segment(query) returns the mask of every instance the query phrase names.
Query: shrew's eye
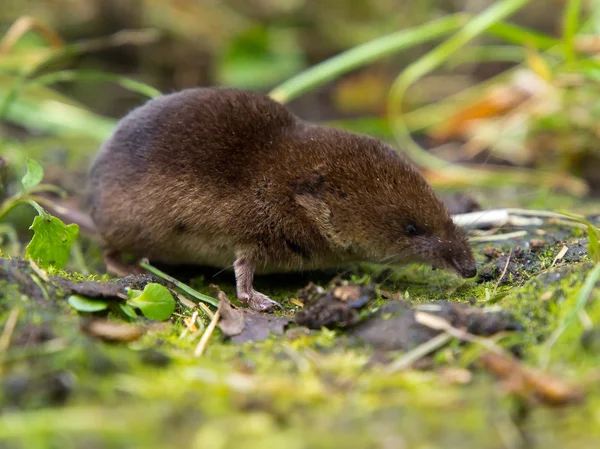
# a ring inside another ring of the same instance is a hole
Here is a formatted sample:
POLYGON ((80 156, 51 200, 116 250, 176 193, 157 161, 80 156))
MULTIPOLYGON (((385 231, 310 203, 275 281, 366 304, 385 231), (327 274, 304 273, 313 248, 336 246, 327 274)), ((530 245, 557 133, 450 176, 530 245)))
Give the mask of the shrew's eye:
POLYGON ((415 236, 419 234, 419 231, 415 224, 410 224, 406 225, 405 230, 408 235, 415 236))

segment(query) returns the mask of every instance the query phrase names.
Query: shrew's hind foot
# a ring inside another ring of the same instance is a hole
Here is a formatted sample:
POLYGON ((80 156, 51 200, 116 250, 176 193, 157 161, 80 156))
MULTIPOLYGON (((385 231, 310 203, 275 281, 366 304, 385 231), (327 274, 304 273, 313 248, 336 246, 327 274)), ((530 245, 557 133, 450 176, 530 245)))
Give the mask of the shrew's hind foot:
POLYGON ((238 294, 238 299, 246 304, 253 310, 261 312, 265 312, 272 311, 277 308, 283 307, 277 302, 271 299, 267 296, 259 292, 253 290, 249 293, 244 293, 238 294))
POLYGON ((253 289, 253 282, 255 267, 254 261, 250 258, 241 256, 234 263, 234 269, 236 278, 237 294, 238 299, 249 306, 252 310, 263 312, 271 311, 276 308, 281 308, 280 304, 274 301, 267 296, 253 289))

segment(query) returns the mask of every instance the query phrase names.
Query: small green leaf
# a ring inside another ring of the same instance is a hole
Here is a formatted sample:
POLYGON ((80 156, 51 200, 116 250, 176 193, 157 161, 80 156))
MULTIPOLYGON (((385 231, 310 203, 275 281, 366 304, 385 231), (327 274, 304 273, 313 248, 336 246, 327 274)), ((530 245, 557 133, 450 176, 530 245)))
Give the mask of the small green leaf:
POLYGON ((119 306, 123 313, 127 316, 133 319, 137 318, 137 315, 134 309, 130 306, 126 304, 119 304, 119 306))
POLYGON ((127 305, 135 308, 139 308, 145 317, 154 320, 162 321, 168 319, 175 310, 175 301, 168 289, 161 285, 156 283, 149 283, 141 293, 137 290, 129 290, 128 294, 129 298, 127 305))
POLYGON ((21 183, 24 189, 27 190, 38 185, 42 181, 44 174, 43 169, 39 163, 32 159, 27 158, 26 162, 27 170, 26 174, 22 177, 21 183))
POLYGON ((95 299, 89 298, 79 295, 72 295, 68 298, 68 302, 75 310, 82 312, 94 312, 101 311, 107 309, 108 305, 106 301, 95 299))
POLYGON ((26 257, 30 259, 39 261, 42 267, 46 267, 52 265, 58 268, 63 268, 67 262, 71 247, 78 234, 79 226, 75 224, 65 225, 60 219, 46 214, 42 216, 39 215, 35 217, 30 229, 34 231, 34 235, 26 249, 26 257))

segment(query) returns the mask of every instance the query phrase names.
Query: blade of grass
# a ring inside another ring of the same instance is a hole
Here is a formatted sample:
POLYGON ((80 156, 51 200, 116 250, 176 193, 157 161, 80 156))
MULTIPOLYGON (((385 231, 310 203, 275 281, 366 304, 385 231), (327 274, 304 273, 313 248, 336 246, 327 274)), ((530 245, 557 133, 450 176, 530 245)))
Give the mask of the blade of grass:
POLYGON ((41 85, 48 85, 60 82, 78 81, 91 82, 111 82, 119 85, 132 92, 152 98, 162 95, 159 90, 151 86, 124 76, 96 71, 66 70, 54 72, 40 76, 32 80, 32 84, 41 85))
POLYGON ((509 62, 520 63, 524 60, 526 53, 526 49, 520 46, 508 45, 493 45, 489 46, 485 46, 467 47, 447 64, 446 67, 450 68, 454 68, 462 64, 489 62, 509 62))
POLYGON ((586 226, 589 241, 587 246, 589 255, 595 263, 600 263, 600 229, 595 226, 590 222, 583 217, 563 212, 562 215, 574 220, 586 226))
POLYGON ((15 103, 21 92, 32 80, 36 78, 36 74, 41 73, 43 69, 62 60, 83 54, 104 49, 128 44, 141 45, 154 41, 158 36, 157 32, 153 30, 123 30, 114 34, 96 39, 87 40, 61 47, 51 52, 33 65, 26 67, 19 76, 12 78, 12 82, 0 98, 0 119, 9 118, 9 113, 12 106, 15 103))
POLYGON ((513 14, 528 4, 532 0, 506 0, 497 2, 485 10, 480 14, 469 20, 465 26, 459 31, 422 57, 415 62, 409 65, 400 75, 396 81, 393 90, 403 93, 407 88, 417 80, 441 65, 454 54, 475 38, 483 33, 492 25, 513 14))
POLYGON ((437 180, 456 184, 457 180, 474 185, 482 185, 505 184, 509 182, 532 184, 554 185, 560 183, 574 193, 583 194, 588 190, 584 183, 575 179, 548 173, 531 170, 495 167, 477 168, 450 163, 424 150, 413 140, 402 112, 402 105, 406 91, 416 81, 440 66, 472 40, 487 30, 490 26, 503 20, 528 4, 531 0, 506 0, 497 2, 469 21, 463 28, 434 49, 406 68, 398 77, 393 84, 388 103, 388 112, 395 138, 400 146, 415 163, 429 170, 443 174, 442 178, 437 180))
POLYGON ((584 308, 596 284, 600 278, 600 264, 596 264, 587 277, 574 305, 563 318, 560 324, 544 344, 540 359, 541 360, 540 365, 545 368, 549 364, 552 348, 567 328, 577 321, 580 313, 584 308))
POLYGON ((269 95, 275 100, 284 103, 288 102, 305 92, 332 80, 341 75, 366 64, 397 52, 440 37, 459 29, 464 25, 467 17, 460 13, 429 22, 423 25, 384 36, 353 48, 318 64, 304 71, 281 84, 271 91, 269 95))
POLYGON ((573 68, 577 61, 577 57, 575 47, 575 36, 579 29, 579 19, 581 12, 582 3, 581 0, 568 0, 565 7, 565 11, 563 15, 563 37, 562 41, 564 56, 568 67, 573 68))
POLYGON ((502 38, 505 41, 520 45, 533 47, 541 51, 550 49, 560 44, 560 40, 543 33, 513 24, 500 21, 491 25, 486 32, 491 35, 502 38))
POLYGON ((441 65, 473 39, 478 36, 491 26, 512 14, 528 4, 530 0, 504 0, 493 5, 480 14, 469 21, 461 30, 431 51, 407 67, 398 77, 393 84, 388 103, 388 111, 396 139, 414 161, 430 169, 439 169, 447 167, 449 163, 424 151, 412 140, 402 113, 402 105, 406 91, 414 82, 441 65))
POLYGON ((28 16, 24 16, 19 18, 13 23, 0 41, 0 54, 5 53, 12 49, 21 38, 26 34, 31 31, 35 32, 39 35, 52 47, 59 48, 63 46, 63 41, 56 31, 46 24, 46 23, 34 18, 28 16))
POLYGON ((185 284, 181 282, 169 275, 163 272, 157 268, 151 265, 145 260, 140 263, 140 266, 156 276, 165 280, 171 283, 184 292, 194 298, 198 300, 209 304, 217 308, 219 304, 218 300, 217 300, 207 295, 205 295, 197 291, 185 284))
MULTIPOLYGON (((99 142, 105 140, 110 134, 116 124, 115 120, 90 112, 73 101, 43 86, 30 85, 11 102, 6 114, 5 119, 10 122, 30 129, 34 129, 55 135, 73 135, 84 136, 99 142)), ((7 89, 1 88, 13 82, 13 77, 0 75, 0 105, 6 101, 7 89)))

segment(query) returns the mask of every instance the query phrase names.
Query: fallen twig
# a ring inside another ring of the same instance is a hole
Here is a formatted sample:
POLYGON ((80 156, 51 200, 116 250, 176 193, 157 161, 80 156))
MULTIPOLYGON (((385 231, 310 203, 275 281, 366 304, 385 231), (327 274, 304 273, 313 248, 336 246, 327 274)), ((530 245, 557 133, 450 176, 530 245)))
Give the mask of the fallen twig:
POLYGON ((469 240, 471 242, 483 242, 502 241, 520 237, 524 236, 528 234, 528 232, 523 230, 524 231, 517 231, 509 233, 499 234, 495 235, 479 236, 470 237, 469 240))

